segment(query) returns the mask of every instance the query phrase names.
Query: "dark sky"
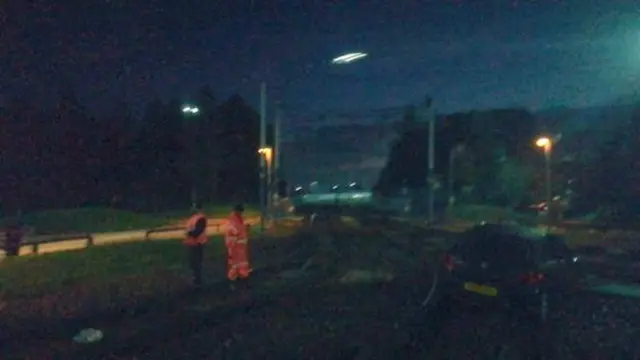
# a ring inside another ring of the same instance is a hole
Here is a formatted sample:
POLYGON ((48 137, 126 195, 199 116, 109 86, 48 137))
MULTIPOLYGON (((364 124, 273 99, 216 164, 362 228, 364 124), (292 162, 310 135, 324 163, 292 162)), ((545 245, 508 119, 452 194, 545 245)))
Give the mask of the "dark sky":
POLYGON ((185 99, 200 86, 209 83, 220 97, 238 91, 256 105, 260 79, 268 81, 272 97, 281 99, 291 109, 363 108, 405 104, 420 99, 427 91, 434 95, 438 108, 446 111, 474 108, 520 105, 536 108, 560 105, 585 106, 609 101, 634 89, 640 69, 640 2, 632 0, 521 1, 461 0, 457 1, 377 0, 334 1, 252 0, 198 1, 158 0, 5 0, 0 19, 0 96, 6 98, 21 92, 44 98, 62 87, 74 87, 91 107, 98 110, 120 99, 140 105, 154 95, 185 99), (331 58, 342 53, 359 50, 371 54, 364 61, 340 67, 328 65, 331 58))

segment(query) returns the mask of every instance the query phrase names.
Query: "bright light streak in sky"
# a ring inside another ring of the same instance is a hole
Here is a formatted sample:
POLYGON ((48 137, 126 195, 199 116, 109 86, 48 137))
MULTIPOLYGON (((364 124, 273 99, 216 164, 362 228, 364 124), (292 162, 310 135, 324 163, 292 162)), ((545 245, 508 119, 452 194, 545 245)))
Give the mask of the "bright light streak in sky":
POLYGON ((361 52, 356 52, 352 53, 348 53, 337 57, 333 59, 332 59, 331 63, 334 64, 347 64, 361 59, 367 56, 368 54, 361 52))

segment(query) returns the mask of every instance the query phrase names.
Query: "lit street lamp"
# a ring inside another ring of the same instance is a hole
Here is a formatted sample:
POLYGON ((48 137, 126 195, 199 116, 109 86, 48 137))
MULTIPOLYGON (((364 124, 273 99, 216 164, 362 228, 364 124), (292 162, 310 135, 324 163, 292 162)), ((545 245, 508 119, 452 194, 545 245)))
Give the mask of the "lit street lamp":
MULTIPOLYGON (((192 172, 190 175, 191 188, 191 192, 190 196, 192 209, 194 209, 197 207, 198 193, 197 189, 195 169, 199 164, 194 159, 197 157, 195 147, 193 141, 188 141, 188 154, 192 172)), ((183 105, 181 110, 185 117, 189 117, 198 115, 200 111, 197 106, 189 105, 183 105)))
POLYGON ((543 150, 545 157, 545 174, 546 180, 545 189, 545 193, 547 208, 547 223, 548 229, 551 225, 551 209, 552 195, 551 172, 551 158, 554 144, 560 141, 561 135, 554 136, 556 137, 542 136, 538 137, 535 141, 535 145, 543 150))
POLYGON ((258 153, 262 155, 267 165, 267 179, 271 179, 271 171, 273 156, 273 149, 270 147, 263 147, 258 150, 258 153))
POLYGON ((195 106, 186 105, 182 107, 182 112, 185 114, 196 114, 200 112, 199 108, 195 106))
MULTIPOLYGON (((264 189, 269 186, 271 182, 272 172, 273 150, 271 147, 262 147, 257 150, 266 165, 266 180, 263 176, 261 179, 260 189, 264 189)), ((265 221, 268 214, 267 209, 269 208, 270 200, 270 191, 261 191, 261 211, 261 230, 263 234, 265 230, 265 221), (263 199, 265 195, 267 195, 267 199, 263 199)))
POLYGON ((535 143, 537 147, 543 148, 545 153, 546 154, 550 153, 552 149, 552 140, 548 137, 544 136, 538 138, 535 143))

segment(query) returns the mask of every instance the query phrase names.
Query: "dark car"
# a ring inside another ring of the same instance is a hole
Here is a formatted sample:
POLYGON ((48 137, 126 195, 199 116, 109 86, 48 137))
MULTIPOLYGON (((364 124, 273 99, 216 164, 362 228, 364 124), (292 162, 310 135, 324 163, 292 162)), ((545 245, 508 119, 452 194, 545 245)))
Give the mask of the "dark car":
POLYGON ((550 235, 541 235, 528 228, 515 225, 493 224, 482 224, 474 227, 460 235, 453 246, 444 256, 438 278, 438 284, 431 303, 427 305, 429 328, 426 332, 436 337, 449 323, 466 314, 500 318, 513 332, 522 331, 528 343, 527 347, 541 349, 542 336, 553 336, 548 329, 553 328, 555 323, 554 309, 563 296, 579 288, 581 279, 578 259, 565 244, 561 237, 550 235))
POLYGON ((578 263, 578 257, 574 255, 559 236, 539 234, 528 228, 515 225, 483 224, 472 228, 461 235, 454 245, 444 257, 440 280, 440 301, 444 300, 461 308, 491 308, 533 321, 543 323, 547 321, 554 305, 554 301, 577 288, 581 278, 578 263))

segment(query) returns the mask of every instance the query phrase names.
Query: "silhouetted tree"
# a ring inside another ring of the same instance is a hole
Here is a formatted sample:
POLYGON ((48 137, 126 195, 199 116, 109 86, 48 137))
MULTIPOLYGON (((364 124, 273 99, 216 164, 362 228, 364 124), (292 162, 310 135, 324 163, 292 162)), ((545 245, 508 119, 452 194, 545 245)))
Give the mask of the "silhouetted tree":
MULTIPOLYGON (((464 170, 469 179, 458 184, 473 185, 475 200, 479 202, 505 202, 504 187, 499 177, 504 161, 530 161, 532 156, 531 142, 536 133, 535 120, 532 114, 525 110, 515 109, 500 109, 488 111, 461 113, 437 117, 435 153, 435 171, 439 178, 446 179, 449 169, 451 152, 457 145, 463 145, 465 149, 464 154, 460 155, 458 162, 465 165, 464 170)), ((409 125, 409 130, 404 132, 390 150, 386 167, 382 170, 375 188, 380 194, 392 194, 403 188, 416 189, 425 187, 427 175, 427 130, 425 125, 412 125, 411 121, 404 120, 409 125)), ((443 205, 446 201, 446 194, 440 190, 437 200, 443 205)), ((404 119, 412 119, 410 110, 404 119)))

